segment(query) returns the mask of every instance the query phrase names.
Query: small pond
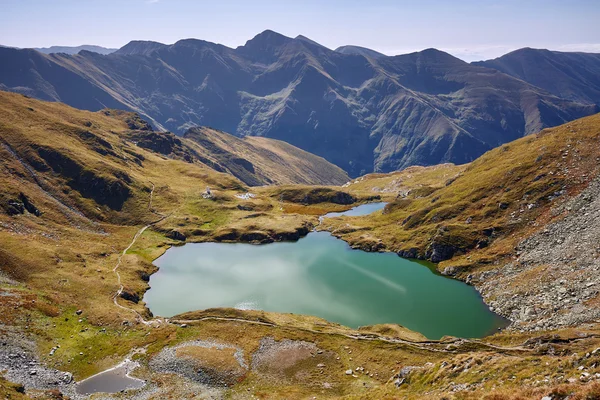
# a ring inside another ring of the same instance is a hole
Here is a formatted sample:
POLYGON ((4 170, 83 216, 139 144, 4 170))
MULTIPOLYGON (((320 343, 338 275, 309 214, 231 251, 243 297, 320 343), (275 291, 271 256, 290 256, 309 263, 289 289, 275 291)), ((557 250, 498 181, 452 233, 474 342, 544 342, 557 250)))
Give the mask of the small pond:
MULTIPOLYGON (((146 293, 144 300, 154 315, 168 317, 187 311, 217 307, 230 307, 312 315, 355 328, 359 326, 387 323, 396 323, 423 334, 431 339, 438 339, 444 335, 463 337, 483 337, 506 325, 506 321, 489 310, 476 290, 465 283, 442 276, 425 264, 401 258, 393 253, 372 253, 351 249, 347 243, 332 236, 327 232, 312 232, 296 242, 284 242, 259 245, 236 243, 192 243, 170 249, 154 263, 161 269, 150 278, 151 289, 146 293)), ((385 203, 373 203, 354 208, 343 215, 363 215, 382 209, 385 203)), ((342 213, 330 213, 326 217, 338 216, 342 213)))
POLYGON ((127 390, 140 388, 145 385, 145 381, 135 378, 129 376, 130 371, 139 365, 129 360, 125 360, 124 362, 115 367, 97 374, 78 383, 76 391, 79 394, 87 395, 100 392, 109 393, 116 393, 127 390))

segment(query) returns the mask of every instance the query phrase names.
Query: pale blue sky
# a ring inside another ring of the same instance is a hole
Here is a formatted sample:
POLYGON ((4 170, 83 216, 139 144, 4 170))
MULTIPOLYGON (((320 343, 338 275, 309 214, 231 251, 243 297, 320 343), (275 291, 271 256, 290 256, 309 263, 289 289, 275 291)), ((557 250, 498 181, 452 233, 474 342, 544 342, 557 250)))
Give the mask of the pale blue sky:
POLYGON ((45 47, 53 45, 95 44, 107 47, 119 47, 132 40, 152 40, 170 44, 182 38, 197 38, 236 47, 267 28, 292 37, 302 34, 332 49, 347 44, 365 46, 390 55, 405 53, 431 47, 441 49, 467 60, 495 57, 520 47, 550 48, 555 50, 600 52, 600 0, 423 0, 419 1, 387 0, 306 0, 300 1, 238 0, 0 0, 0 44, 18 47, 45 47))

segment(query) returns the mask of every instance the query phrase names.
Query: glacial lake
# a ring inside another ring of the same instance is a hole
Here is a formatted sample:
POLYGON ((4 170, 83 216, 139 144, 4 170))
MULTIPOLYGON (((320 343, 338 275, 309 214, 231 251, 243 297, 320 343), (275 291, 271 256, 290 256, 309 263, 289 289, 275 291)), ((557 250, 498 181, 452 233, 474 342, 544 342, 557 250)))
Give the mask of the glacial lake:
MULTIPOLYGON (((473 338, 483 337, 506 325, 506 320, 490 311, 474 288, 462 282, 441 276, 426 264, 398 257, 395 253, 371 253, 352 249, 343 241, 332 236, 327 232, 312 232, 296 242, 282 242, 259 245, 236 243, 191 243, 170 249, 154 262, 160 269, 150 277, 150 287, 143 299, 154 315, 168 317, 184 312, 216 307, 230 307, 312 315, 355 328, 360 326, 387 323, 396 323, 423 334, 430 339, 438 339, 445 335, 473 338)), ((385 203, 371 203, 351 209, 344 215, 364 215, 382 209, 385 203)), ((331 213, 324 217, 337 216, 341 213, 331 213)))

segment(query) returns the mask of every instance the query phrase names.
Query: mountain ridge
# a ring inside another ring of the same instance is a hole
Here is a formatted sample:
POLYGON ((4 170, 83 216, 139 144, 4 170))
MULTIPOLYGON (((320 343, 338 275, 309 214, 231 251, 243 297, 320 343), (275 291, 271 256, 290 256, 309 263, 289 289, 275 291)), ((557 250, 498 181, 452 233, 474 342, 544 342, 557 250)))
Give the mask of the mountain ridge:
POLYGON ((553 94, 568 99, 593 104, 600 105, 600 53, 562 52, 544 49, 522 48, 506 54, 495 59, 477 62, 472 64, 493 68, 544 89, 553 94))
POLYGON ((94 110, 108 107, 128 109, 140 113, 159 129, 182 134, 194 126, 210 126, 240 136, 263 136, 281 140, 325 158, 354 176, 373 171, 390 171, 413 165, 428 165, 446 162, 464 163, 503 143, 573 119, 594 113, 599 108, 592 104, 566 100, 516 78, 489 68, 469 64, 440 50, 430 49, 405 55, 375 58, 336 52, 303 37, 291 38, 268 29, 234 49, 213 43, 194 39, 185 39, 169 45, 153 42, 131 42, 113 54, 102 56, 84 52, 77 55, 54 54, 43 61, 55 67, 52 73, 34 63, 34 69, 22 70, 28 57, 34 59, 40 56, 0 52, 10 66, 0 67, 0 84, 3 89, 26 93, 43 99, 63 101, 73 106, 94 110), (82 88, 69 97, 58 92, 65 90, 64 80, 56 80, 55 71, 75 76, 82 88))
POLYGON ((361 55, 367 57, 372 57, 376 58, 383 57, 387 57, 387 55, 368 48, 359 46, 351 45, 346 45, 338 47, 333 51, 339 52, 344 54, 348 54, 361 55))
POLYGON ((49 54, 56 53, 77 54, 82 50, 89 51, 105 55, 112 53, 119 49, 113 48, 107 48, 102 46, 92 45, 80 45, 78 46, 54 46, 39 48, 33 48, 33 49, 42 53, 49 54))

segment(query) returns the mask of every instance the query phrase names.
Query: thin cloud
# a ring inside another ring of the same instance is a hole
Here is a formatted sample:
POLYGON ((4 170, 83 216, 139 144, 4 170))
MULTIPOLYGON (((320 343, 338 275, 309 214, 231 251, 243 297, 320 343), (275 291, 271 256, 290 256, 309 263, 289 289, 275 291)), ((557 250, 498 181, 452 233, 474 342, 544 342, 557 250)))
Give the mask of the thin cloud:
POLYGON ((581 52, 600 53, 600 43, 581 43, 579 44, 568 44, 559 46, 554 49, 556 50, 570 52, 581 52))

